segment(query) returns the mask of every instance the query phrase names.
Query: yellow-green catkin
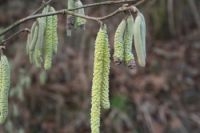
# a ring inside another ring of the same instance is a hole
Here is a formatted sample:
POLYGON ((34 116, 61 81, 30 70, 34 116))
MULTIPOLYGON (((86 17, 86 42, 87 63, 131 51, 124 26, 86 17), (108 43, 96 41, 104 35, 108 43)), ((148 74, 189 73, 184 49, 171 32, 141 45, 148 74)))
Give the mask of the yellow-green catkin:
POLYGON ((146 27, 144 17, 139 11, 137 14, 136 20, 135 18, 134 31, 134 43, 136 51, 138 62, 139 65, 143 67, 145 66, 146 62, 146 38, 145 40, 146 32, 146 27))
POLYGON ((105 24, 103 27, 102 25, 97 35, 96 41, 95 44, 94 66, 93 76, 92 87, 92 99, 91 104, 92 102, 91 113, 91 133, 99 133, 100 121, 100 116, 101 104, 103 108, 109 108, 110 104, 109 105, 108 84, 108 80, 110 64, 110 52, 108 42, 107 28, 105 24))
POLYGON ((10 87, 10 68, 8 60, 6 56, 5 55, 1 55, 0 58, 0 122, 1 124, 4 123, 7 117, 8 113, 8 94, 10 87))
POLYGON ((114 54, 113 56, 114 60, 117 64, 121 64, 121 63, 124 59, 124 32, 126 27, 126 23, 125 19, 123 19, 117 28, 117 29, 115 33, 114 40, 114 54))
MULTIPOLYGON (((53 16, 47 16, 46 23, 46 27, 44 41, 45 45, 44 43, 44 66, 45 70, 46 70, 50 69, 52 65, 53 49, 54 42, 53 37, 53 25, 54 27, 53 22, 53 16)), ((49 9, 50 11, 50 6, 49 9)))
POLYGON ((126 65, 128 65, 133 59, 134 61, 134 56, 132 52, 133 37, 134 31, 134 20, 132 16, 133 15, 129 15, 126 20, 126 28, 124 34, 124 60, 126 65))
MULTIPOLYGON (((58 45, 58 33, 57 29, 58 21, 57 15, 53 15, 55 16, 51 16, 54 17, 52 19, 53 23, 52 21, 53 25, 52 23, 53 27, 52 26, 53 30, 53 34, 52 32, 53 35, 53 39, 52 37, 54 43, 53 44, 53 50, 55 54, 57 53, 58 45)), ((56 12, 56 11, 52 6, 50 9, 51 12, 56 12)))
POLYGON ((111 108, 110 107, 109 92, 109 81, 110 65, 110 51, 108 37, 107 31, 107 27, 106 26, 102 27, 104 28, 103 31, 105 32, 104 35, 105 33, 104 37, 105 35, 104 42, 105 40, 103 55, 103 59, 102 57, 103 61, 102 62, 103 66, 102 81, 101 96, 101 104, 102 108, 107 109, 111 108))
MULTIPOLYGON (((82 18, 78 17, 76 17, 75 20, 75 27, 77 28, 81 26, 84 26, 86 22, 86 20, 82 18)), ((83 3, 79 0, 75 0, 75 8, 78 8, 83 6, 83 3)), ((84 8, 80 8, 82 9, 75 10, 75 13, 77 13, 81 15, 85 15, 85 13, 84 8)))

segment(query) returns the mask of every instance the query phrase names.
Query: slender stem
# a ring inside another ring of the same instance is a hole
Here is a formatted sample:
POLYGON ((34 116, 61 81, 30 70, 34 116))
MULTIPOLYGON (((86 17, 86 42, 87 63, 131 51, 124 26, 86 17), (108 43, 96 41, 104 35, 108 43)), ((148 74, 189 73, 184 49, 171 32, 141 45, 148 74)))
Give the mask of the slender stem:
MULTIPOLYGON (((50 16, 52 15, 63 14, 67 14, 79 17, 86 19, 91 20, 98 22, 109 18, 122 11, 128 10, 130 9, 128 8, 123 8, 123 10, 122 9, 118 9, 112 13, 109 14, 109 15, 102 17, 94 17, 82 15, 75 13, 72 11, 70 11, 66 9, 59 10, 55 12, 51 12, 46 14, 38 14, 26 17, 17 21, 13 24, 4 29, 3 32, 0 33, 0 37, 1 36, 5 34, 9 31, 16 27, 17 26, 27 21, 42 17, 50 16)), ((86 5, 80 8, 84 8, 89 7, 102 5, 117 4, 131 2, 136 2, 136 0, 126 0, 122 1, 110 1, 97 3, 86 5)), ((145 0, 141 0, 138 2, 142 1, 142 2, 145 0)), ((138 4, 137 2, 136 4, 138 4)), ((75 10, 74 8, 73 10, 75 10)))
MULTIPOLYGON (((29 32, 31 31, 27 28, 23 29, 22 29, 13 34, 6 39, 1 42, 0 43, 0 44, 4 44, 8 41, 16 36, 22 32, 29 32)), ((0 48, 4 48, 6 46, 0 46, 0 48)))
POLYGON ((32 13, 31 15, 35 15, 36 14, 41 10, 47 5, 51 3, 53 1, 51 0, 50 0, 46 2, 43 2, 41 6, 32 13))
POLYGON ((107 5, 119 4, 128 3, 133 4, 139 0, 117 0, 115 1, 107 1, 96 3, 90 4, 86 4, 81 7, 72 9, 69 9, 69 11, 78 10, 76 9, 86 8, 98 6, 107 5))

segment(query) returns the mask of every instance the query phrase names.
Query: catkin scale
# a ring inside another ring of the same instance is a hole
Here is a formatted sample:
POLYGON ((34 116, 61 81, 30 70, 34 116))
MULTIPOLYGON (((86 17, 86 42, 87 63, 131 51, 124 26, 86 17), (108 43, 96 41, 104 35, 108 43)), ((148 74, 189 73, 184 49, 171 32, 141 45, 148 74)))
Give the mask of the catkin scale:
POLYGON ((114 42, 114 53, 113 58, 114 56, 114 61, 118 64, 119 64, 123 61, 124 57, 124 33, 126 26, 126 21, 123 19, 117 28, 116 33, 115 31, 114 42))
POLYGON ((91 132, 94 133, 99 133, 100 121, 100 114, 101 106, 104 108, 109 108, 109 97, 108 92, 109 94, 108 87, 108 80, 110 64, 110 54, 108 42, 107 29, 105 25, 101 27, 97 35, 96 41, 95 44, 94 66, 93 78, 92 85, 92 96, 91 119, 91 132))
POLYGON ((6 56, 2 55, 0 57, 0 123, 4 123, 7 117, 8 113, 8 94, 10 86, 10 68, 9 63, 6 56))
POLYGON ((146 62, 146 48, 145 44, 146 46, 145 42, 146 44, 145 40, 146 30, 145 23, 143 15, 142 15, 139 11, 135 20, 134 29, 134 43, 137 56, 138 62, 139 65, 143 67, 145 66, 146 62))

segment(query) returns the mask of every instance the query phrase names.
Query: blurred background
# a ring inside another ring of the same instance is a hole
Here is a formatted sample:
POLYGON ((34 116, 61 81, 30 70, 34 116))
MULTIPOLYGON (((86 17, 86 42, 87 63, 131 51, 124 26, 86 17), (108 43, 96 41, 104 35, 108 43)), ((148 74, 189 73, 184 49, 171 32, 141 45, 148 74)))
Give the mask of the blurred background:
MULTIPOLYGON (((101 133, 200 133, 200 0, 145 0, 147 1, 138 7, 145 16, 147 25, 147 64, 145 68, 139 68, 136 74, 123 65, 117 67, 112 61, 111 65, 110 84, 110 90, 111 110, 102 111, 101 124, 101 133)), ((46 72, 31 65, 25 52, 26 38, 27 34, 23 33, 8 42, 5 52, 10 61, 12 69, 12 81, 9 99, 9 116, 5 124, 0 126, 0 133, 90 133, 90 106, 91 86, 93 67, 93 63, 94 41, 99 27, 97 23, 88 20, 85 31, 79 30, 73 31, 71 37, 66 37, 66 17, 63 15, 59 15, 59 53, 54 57, 52 70, 46 72)), ((19 19, 27 16, 41 5, 42 0, 0 0, 0 28, 1 30, 19 19)), ((111 49, 111 53, 113 53, 113 36, 118 25, 123 17, 123 13, 121 13, 105 21, 108 26, 111 49)), ((113 5, 90 8, 85 9, 86 14, 93 16, 103 16, 117 9, 121 5, 113 5)), ((67 7, 67 0, 55 0, 50 4, 58 10, 67 7)), ((5 37, 15 32, 21 28, 31 27, 33 21, 29 21, 21 25, 10 32, 5 37)), ((101 0, 83 0, 83 4, 98 2, 101 0)))

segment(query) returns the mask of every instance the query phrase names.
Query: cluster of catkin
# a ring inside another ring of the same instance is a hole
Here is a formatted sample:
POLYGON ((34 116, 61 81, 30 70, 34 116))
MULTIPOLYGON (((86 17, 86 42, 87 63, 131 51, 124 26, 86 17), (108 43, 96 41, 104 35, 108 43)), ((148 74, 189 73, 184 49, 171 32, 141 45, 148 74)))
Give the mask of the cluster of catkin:
POLYGON ((7 117, 8 113, 8 95, 10 87, 10 67, 7 57, 5 55, 1 54, 0 57, 0 124, 4 123, 7 117))
MULTIPOLYGON (((109 94, 109 84, 110 62, 110 53, 108 37, 107 30, 107 26, 104 24, 102 24, 97 35, 95 45, 93 76, 92 86, 91 113, 91 133, 99 133, 100 131, 100 117, 101 109, 109 109, 110 107, 109 94)), ((128 14, 121 22, 118 27, 115 34, 114 41, 114 54, 113 56, 115 61, 119 64, 123 61, 124 61, 126 65, 131 68, 135 68, 135 61, 132 49, 133 39, 134 43, 139 65, 143 67, 145 66, 146 62, 146 43, 145 39, 146 33, 146 27, 145 20, 142 14, 137 9, 137 14, 135 19, 135 21, 133 17, 129 12, 128 14)))
POLYGON ((132 51, 132 47, 133 41, 134 39, 134 44, 137 57, 138 64, 143 67, 145 66, 146 62, 146 44, 145 40, 146 36, 146 26, 144 17, 142 13, 137 10, 135 21, 134 18, 130 13, 122 20, 117 29, 115 34, 114 41, 114 61, 118 64, 120 64, 124 61, 126 65, 130 68, 134 68, 135 66, 135 62, 134 55, 132 51))
MULTIPOLYGON (((45 70, 46 70, 50 69, 52 65, 52 61, 53 55, 57 53, 58 38, 57 31, 57 15, 53 15, 51 16, 50 16, 39 18, 33 23, 30 34, 28 34, 27 41, 26 49, 27 53, 29 56, 30 62, 34 64, 38 67, 40 67, 44 66, 45 70)), ((55 9, 52 7, 48 5, 43 9, 42 14, 45 14, 51 12, 55 12, 55 9)))

